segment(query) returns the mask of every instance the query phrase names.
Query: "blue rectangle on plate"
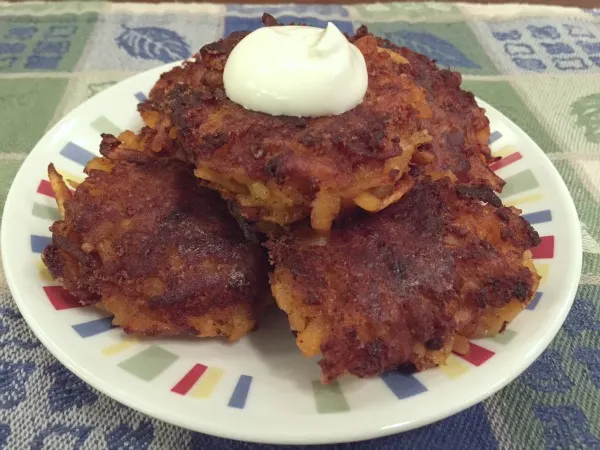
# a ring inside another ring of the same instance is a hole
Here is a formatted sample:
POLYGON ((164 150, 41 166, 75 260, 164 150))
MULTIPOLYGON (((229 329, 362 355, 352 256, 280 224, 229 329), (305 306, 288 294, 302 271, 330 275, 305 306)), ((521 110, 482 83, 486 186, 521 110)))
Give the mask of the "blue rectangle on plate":
POLYGON ((412 375, 407 375, 396 372, 389 372, 380 376, 391 391, 395 394, 398 399, 402 399, 410 397, 427 391, 427 388, 412 375))
POLYGON ((536 224, 548 222, 552 221, 552 216, 550 210, 545 210, 523 215, 521 216, 531 224, 536 224))
POLYGON ((82 165, 86 165, 90 160, 96 156, 89 151, 69 141, 65 146, 60 153, 65 157, 77 163, 82 165))
POLYGON ((112 323, 113 317, 112 316, 90 321, 71 326, 80 336, 84 338, 92 336, 108 331, 113 328, 115 328, 112 323))
POLYGON ((30 239, 32 252, 37 253, 42 253, 47 246, 52 242, 52 238, 47 236, 31 235, 30 239))
POLYGON ((240 375, 239 379, 232 395, 227 406, 242 409, 244 408, 250 387, 252 381, 252 377, 247 375, 240 375))
POLYGON ((489 140, 488 142, 490 146, 492 144, 502 137, 502 135, 500 132, 496 131, 492 132, 489 138, 489 140))
POLYGON ((534 297, 531 301, 527 307, 528 310, 534 310, 537 306, 543 294, 541 292, 537 292, 534 297))

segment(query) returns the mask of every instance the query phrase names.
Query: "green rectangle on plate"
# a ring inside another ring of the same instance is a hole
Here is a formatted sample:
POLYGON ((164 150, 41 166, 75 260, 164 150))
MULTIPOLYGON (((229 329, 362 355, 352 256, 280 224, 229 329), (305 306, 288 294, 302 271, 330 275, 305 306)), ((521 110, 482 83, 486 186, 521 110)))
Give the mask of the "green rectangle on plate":
POLYGON ((116 136, 120 133, 120 129, 112 122, 104 116, 100 116, 91 123, 92 128, 99 133, 107 133, 112 134, 116 136))
POLYGON ((178 356, 156 345, 153 345, 117 365, 122 369, 139 378, 146 381, 151 381, 159 375, 177 360, 178 356))
POLYGON ((336 381, 328 385, 324 385, 319 381, 313 381, 312 385, 318 413, 322 414, 325 413, 334 413, 348 411, 350 410, 349 406, 339 385, 336 381))
POLYGON ((516 335, 516 332, 512 330, 508 329, 506 329, 501 333, 497 335, 492 338, 494 341, 504 345, 508 344, 516 335))
POLYGON ((36 217, 49 220, 56 221, 61 219, 60 213, 56 207, 52 207, 36 203, 33 204, 32 214, 36 217))
POLYGON ((505 178, 506 184, 500 196, 503 199, 512 195, 513 195, 530 190, 539 186, 539 184, 532 171, 530 170, 526 170, 505 178))

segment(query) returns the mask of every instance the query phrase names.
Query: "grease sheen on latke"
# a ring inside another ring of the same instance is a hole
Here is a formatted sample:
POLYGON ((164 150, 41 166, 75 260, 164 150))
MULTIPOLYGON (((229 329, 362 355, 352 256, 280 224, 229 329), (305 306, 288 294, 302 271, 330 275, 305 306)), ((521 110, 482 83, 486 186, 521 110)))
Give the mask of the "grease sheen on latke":
MULTIPOLYGON (((487 143, 490 133, 488 120, 471 93, 460 90, 461 77, 458 73, 440 69, 424 56, 371 35, 364 26, 348 39, 356 44, 364 55, 369 72, 369 89, 364 103, 350 112, 338 116, 308 120, 269 116, 244 110, 227 99, 223 90, 222 73, 229 53, 248 32, 235 32, 223 39, 203 47, 194 59, 162 75, 150 93, 149 99, 139 107, 145 122, 161 131, 161 136, 171 135, 186 153, 188 162, 195 165, 197 174, 227 198, 235 200, 241 213, 249 220, 288 224, 310 216, 313 228, 326 232, 336 217, 356 205, 370 212, 379 211, 400 198, 411 187, 414 177, 452 172, 461 182, 501 190, 504 182, 489 169, 488 165, 494 161, 487 143), (400 177, 410 165, 410 176, 400 177), (397 143, 403 150, 400 155, 397 143)), ((266 14, 262 18, 265 26, 280 25, 273 17, 266 14)))
MULTIPOLYGON (((485 186, 496 191, 501 191, 505 182, 489 168, 489 164, 499 159, 493 157, 488 143, 490 135, 490 126, 484 110, 478 106, 472 93, 461 89, 462 77, 460 73, 445 69, 439 69, 433 61, 421 54, 404 47, 397 46, 388 40, 377 38, 378 45, 406 59, 408 64, 398 65, 399 72, 408 75, 427 92, 427 101, 431 108, 432 115, 421 120, 423 127, 427 129, 432 137, 431 142, 422 146, 421 150, 435 155, 430 164, 421 168, 424 173, 431 173, 451 171, 461 183, 485 186)), ((353 40, 369 34, 365 26, 358 28, 356 35, 353 40)))
MULTIPOLYGON (((255 327, 268 291, 266 258, 258 243, 247 241, 218 194, 200 187, 189 168, 180 161, 153 157, 150 150, 127 148, 113 136, 105 136, 102 148, 104 153, 116 159, 100 158, 91 161, 87 168, 88 176, 64 202, 64 219, 52 225, 53 240, 43 253, 43 259, 53 276, 84 304, 93 304, 115 315, 114 324, 121 326, 128 332, 150 335, 226 336, 231 340, 237 340, 255 327), (137 159, 132 162, 119 158, 137 159)), ((143 142, 142 138, 131 135, 130 144, 143 142)), ((51 166, 50 175, 56 185, 58 175, 51 166)))
POLYGON ((292 329, 297 332, 297 344, 306 356, 322 354, 323 381, 328 382, 346 373, 364 377, 407 366, 421 370, 444 362, 452 350, 464 351, 465 338, 486 336, 498 333, 529 303, 537 288, 539 278, 531 261, 530 249, 538 245, 540 239, 534 229, 511 208, 503 207, 492 191, 465 185, 454 185, 446 179, 421 181, 397 203, 375 215, 355 217, 333 228, 328 242, 318 239, 304 226, 272 239, 268 245, 275 268, 271 278, 272 290, 279 306, 287 313, 292 329))
POLYGON ((363 102, 353 109, 340 115, 314 118, 299 118, 269 115, 246 110, 226 97, 223 87, 223 69, 229 53, 246 33, 234 33, 226 38, 203 47, 195 60, 162 77, 150 94, 150 100, 139 107, 147 125, 158 128, 168 128, 187 156, 187 161, 195 166, 197 175, 226 198, 234 200, 247 219, 284 225, 310 216, 313 228, 326 232, 340 212, 357 205, 372 212, 381 209, 398 189, 397 184, 407 170, 416 147, 431 140, 426 129, 420 128, 418 119, 431 116, 431 111, 425 100, 425 92, 408 76, 398 72, 398 61, 378 48, 374 37, 367 36, 354 42, 365 58, 369 75, 369 86, 363 102))

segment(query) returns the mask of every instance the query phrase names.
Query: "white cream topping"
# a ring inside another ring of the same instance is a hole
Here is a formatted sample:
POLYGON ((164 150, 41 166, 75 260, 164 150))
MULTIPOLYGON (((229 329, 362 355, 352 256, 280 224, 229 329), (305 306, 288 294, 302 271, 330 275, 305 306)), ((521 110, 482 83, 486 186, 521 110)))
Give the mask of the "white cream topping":
POLYGON ((312 117, 341 114, 353 108, 362 102, 367 88, 368 78, 364 57, 357 47, 350 43, 335 25, 330 21, 325 29, 306 26, 277 26, 260 28, 243 38, 231 52, 224 69, 224 87, 229 99, 247 109, 273 115, 312 117))

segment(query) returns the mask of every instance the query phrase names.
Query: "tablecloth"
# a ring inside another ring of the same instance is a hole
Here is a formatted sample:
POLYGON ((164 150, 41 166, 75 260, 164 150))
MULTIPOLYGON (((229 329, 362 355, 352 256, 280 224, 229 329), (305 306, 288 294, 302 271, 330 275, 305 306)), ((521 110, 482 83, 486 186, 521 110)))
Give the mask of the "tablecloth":
MULTIPOLYGON (((464 87, 499 109, 527 132, 544 149, 568 185, 580 215, 585 250, 581 283, 574 306, 562 330, 544 354, 517 380, 486 401, 438 423, 397 436, 327 448, 364 449, 444 448, 449 449, 600 448, 600 80, 600 10, 534 6, 425 3, 354 5, 309 5, 115 4, 89 1, 50 3, 0 3, 0 207, 21 162, 44 132, 72 108, 109 86, 137 72, 190 56, 196 49, 234 30, 258 28, 263 10, 285 21, 300 20, 320 26, 331 20, 348 33, 364 22, 370 30, 436 59, 440 65, 453 67, 464 74, 464 87)), ((0 448, 30 449, 255 449, 258 445, 218 439, 172 426, 126 408, 86 385, 57 362, 34 337, 15 307, 0 267, 0 448)))

